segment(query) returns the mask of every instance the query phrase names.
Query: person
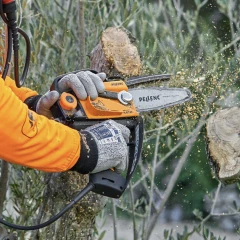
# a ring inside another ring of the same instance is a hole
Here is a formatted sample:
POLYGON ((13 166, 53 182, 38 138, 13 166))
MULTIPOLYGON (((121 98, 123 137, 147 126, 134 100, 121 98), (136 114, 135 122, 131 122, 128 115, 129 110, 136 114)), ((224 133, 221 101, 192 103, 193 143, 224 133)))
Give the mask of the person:
MULTIPOLYGON (((113 167, 117 173, 121 173, 126 168, 128 152, 127 143, 130 132, 128 128, 112 120, 108 120, 85 129, 80 132, 62 124, 52 119, 50 108, 59 98, 59 93, 56 91, 49 91, 43 95, 40 95, 35 91, 25 87, 17 88, 14 80, 7 76, 5 80, 0 77, 0 158, 8 162, 47 172, 61 172, 70 170, 85 174, 99 172, 113 167), (104 141, 107 137, 108 141, 104 141)), ((84 100, 89 96, 93 100, 97 98, 99 93, 104 92, 104 86, 103 81, 106 77, 105 73, 101 73, 95 74, 89 71, 80 71, 75 74, 71 73, 64 76, 58 83, 59 91, 73 90, 79 99, 84 100)))

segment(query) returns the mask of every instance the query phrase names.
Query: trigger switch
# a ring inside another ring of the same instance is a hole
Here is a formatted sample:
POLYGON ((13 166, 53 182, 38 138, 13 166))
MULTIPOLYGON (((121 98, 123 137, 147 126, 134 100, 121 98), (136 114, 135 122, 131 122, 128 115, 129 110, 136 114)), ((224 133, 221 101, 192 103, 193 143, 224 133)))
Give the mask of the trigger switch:
POLYGON ((59 102, 61 106, 64 110, 68 110, 69 111, 75 109, 77 106, 77 101, 75 97, 71 94, 69 93, 63 92, 60 97, 60 101, 59 102))

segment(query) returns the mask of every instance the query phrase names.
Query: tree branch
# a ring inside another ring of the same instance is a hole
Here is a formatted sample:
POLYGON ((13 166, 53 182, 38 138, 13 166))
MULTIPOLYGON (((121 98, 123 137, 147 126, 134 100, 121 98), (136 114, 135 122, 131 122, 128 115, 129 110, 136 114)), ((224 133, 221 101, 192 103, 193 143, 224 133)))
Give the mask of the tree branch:
POLYGON ((85 41, 85 27, 84 10, 84 1, 80 0, 79 3, 79 26, 80 36, 79 40, 80 56, 80 60, 79 58, 80 63, 80 67, 81 69, 85 69, 86 67, 86 58, 85 41))
POLYGON ((0 218, 2 215, 3 211, 4 203, 6 196, 7 189, 8 175, 8 163, 2 160, 1 169, 0 187, 1 191, 0 198, 0 218))
POLYGON ((157 219, 161 213, 164 208, 165 205, 170 196, 178 178, 185 163, 193 146, 193 145, 196 140, 199 133, 199 132, 205 123, 205 119, 204 114, 199 121, 199 122, 193 133, 192 137, 190 138, 183 154, 178 163, 177 167, 176 167, 174 172, 172 175, 164 194, 164 196, 157 211, 152 217, 148 225, 145 230, 145 235, 143 239, 147 240, 150 236, 157 220, 157 219))

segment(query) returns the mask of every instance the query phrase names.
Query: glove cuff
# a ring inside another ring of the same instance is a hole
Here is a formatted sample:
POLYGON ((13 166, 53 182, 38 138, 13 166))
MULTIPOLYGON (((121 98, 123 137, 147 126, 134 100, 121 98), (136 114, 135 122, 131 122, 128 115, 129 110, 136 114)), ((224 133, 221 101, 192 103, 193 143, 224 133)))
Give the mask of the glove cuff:
POLYGON ((80 157, 77 162, 70 170, 76 171, 82 174, 88 174, 94 170, 97 164, 98 160, 98 150, 97 145, 95 140, 90 133, 86 131, 82 131, 80 135, 81 135, 81 145, 80 157))
POLYGON ((35 95, 37 96, 33 96, 28 98, 23 102, 28 106, 29 109, 35 111, 36 113, 36 107, 39 100, 42 96, 43 95, 35 95))

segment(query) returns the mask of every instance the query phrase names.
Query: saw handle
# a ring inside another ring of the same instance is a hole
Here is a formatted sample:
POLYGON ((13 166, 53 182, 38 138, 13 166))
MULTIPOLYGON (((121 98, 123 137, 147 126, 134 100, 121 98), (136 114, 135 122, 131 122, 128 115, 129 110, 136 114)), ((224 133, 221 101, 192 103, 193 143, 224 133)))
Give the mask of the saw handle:
MULTIPOLYGON (((98 96, 98 97, 108 99, 118 100, 122 105, 127 106, 132 103, 133 98, 132 94, 128 92, 128 88, 123 80, 117 80, 119 81, 108 82, 106 81, 104 82, 105 90, 103 93, 99 93, 98 96)), ((60 99, 62 98, 62 94, 65 94, 65 92, 61 93, 58 86, 58 82, 67 74, 59 76, 56 78, 55 78, 50 88, 51 91, 55 90, 55 91, 59 92, 61 96, 60 99)), ((66 94, 70 93, 74 95, 74 90, 71 91, 66 94)))
MULTIPOLYGON (((140 157, 142 147, 143 137, 143 121, 141 117, 137 115, 138 116, 127 117, 129 116, 124 115, 124 117, 116 118, 114 120, 123 125, 129 128, 131 135, 128 145, 129 151, 129 163, 126 172, 125 177, 109 169, 104 171, 89 175, 89 182, 94 185, 93 192, 106 196, 114 198, 118 198, 122 195, 126 188, 135 170, 140 157)), ((117 80, 119 81, 105 82, 104 83, 106 91, 98 95, 101 98, 117 99, 124 105, 129 104, 132 100, 132 95, 128 92, 128 88, 123 80, 117 80)), ((73 118, 67 119, 67 116, 64 121, 59 121, 70 127, 79 131, 87 127, 108 119, 105 115, 102 119, 96 118, 91 119, 85 116, 83 117, 76 117, 74 114, 73 118)), ((66 97, 64 100, 64 104, 60 104, 60 101, 57 102, 51 110, 56 120, 59 115, 59 111, 62 111, 62 115, 66 115, 64 112, 68 106, 69 103, 65 104, 66 97), (63 110, 63 105, 65 106, 65 110, 63 110)), ((57 90, 61 95, 58 85, 58 81, 62 79, 66 74, 55 78, 49 90, 57 90)), ((81 110, 84 112, 85 108, 81 106, 81 110)), ((78 104, 77 110, 80 109, 80 104, 78 104)), ((61 120, 61 116, 58 118, 61 120)), ((112 112, 116 114, 115 111, 112 112)), ((75 73, 80 71, 76 71, 75 73)), ((82 103, 86 101, 82 101, 82 103)))
POLYGON ((119 198, 122 194, 124 192, 126 183, 126 179, 119 174, 111 170, 106 170, 104 171, 92 174, 89 175, 89 182, 93 184, 94 188, 91 190, 94 192, 108 197, 115 198, 119 198))
POLYGON ((128 185, 137 166, 138 162, 140 158, 143 141, 143 120, 140 116, 136 121, 136 126, 133 128, 130 127, 132 141, 128 143, 129 151, 129 161, 126 176, 124 177, 110 169, 104 171, 89 175, 89 183, 93 183, 94 187, 92 191, 101 195, 113 198, 120 198, 123 193, 128 185))
POLYGON ((60 75, 62 76, 58 76, 57 79, 56 77, 50 87, 50 91, 53 91, 54 90, 60 93, 60 91, 58 85, 59 80, 61 80, 61 78, 65 75, 60 75))
MULTIPOLYGON (((102 93, 97 94, 100 96, 98 97, 100 97, 112 99, 118 99, 118 92, 110 91, 107 90, 102 93)), ((51 91, 55 90, 56 91, 60 93, 61 95, 60 89, 59 91, 58 82, 67 74, 59 76, 56 78, 55 78, 50 88, 51 91)), ((109 85, 110 85, 110 84, 106 82, 107 83, 104 83, 106 89, 111 88, 109 85)), ((116 85, 115 89, 117 87, 116 85)))
POLYGON ((84 70, 80 70, 69 72, 65 74, 63 74, 55 78, 51 86, 50 87, 50 91, 56 90, 57 91, 60 93, 60 91, 58 85, 58 81, 60 80, 65 76, 69 74, 75 74, 81 71, 89 71, 95 74, 96 74, 98 73, 94 70, 86 69, 82 69, 84 70))
MULTIPOLYGON (((122 91, 127 91, 128 89, 122 80, 118 80, 118 81, 114 83, 110 82, 104 82, 105 89, 107 89, 102 93, 98 93, 99 97, 107 98, 112 99, 119 99, 119 92, 122 91)), ((54 80, 51 86, 50 87, 50 91, 56 90, 57 92, 61 93, 58 86, 58 82, 67 74, 63 74, 65 75, 61 75, 54 79, 54 80)), ((72 73, 76 73, 80 71, 75 71, 77 72, 70 72, 72 73)), ((91 71, 94 73, 97 73, 93 71, 91 71)))

